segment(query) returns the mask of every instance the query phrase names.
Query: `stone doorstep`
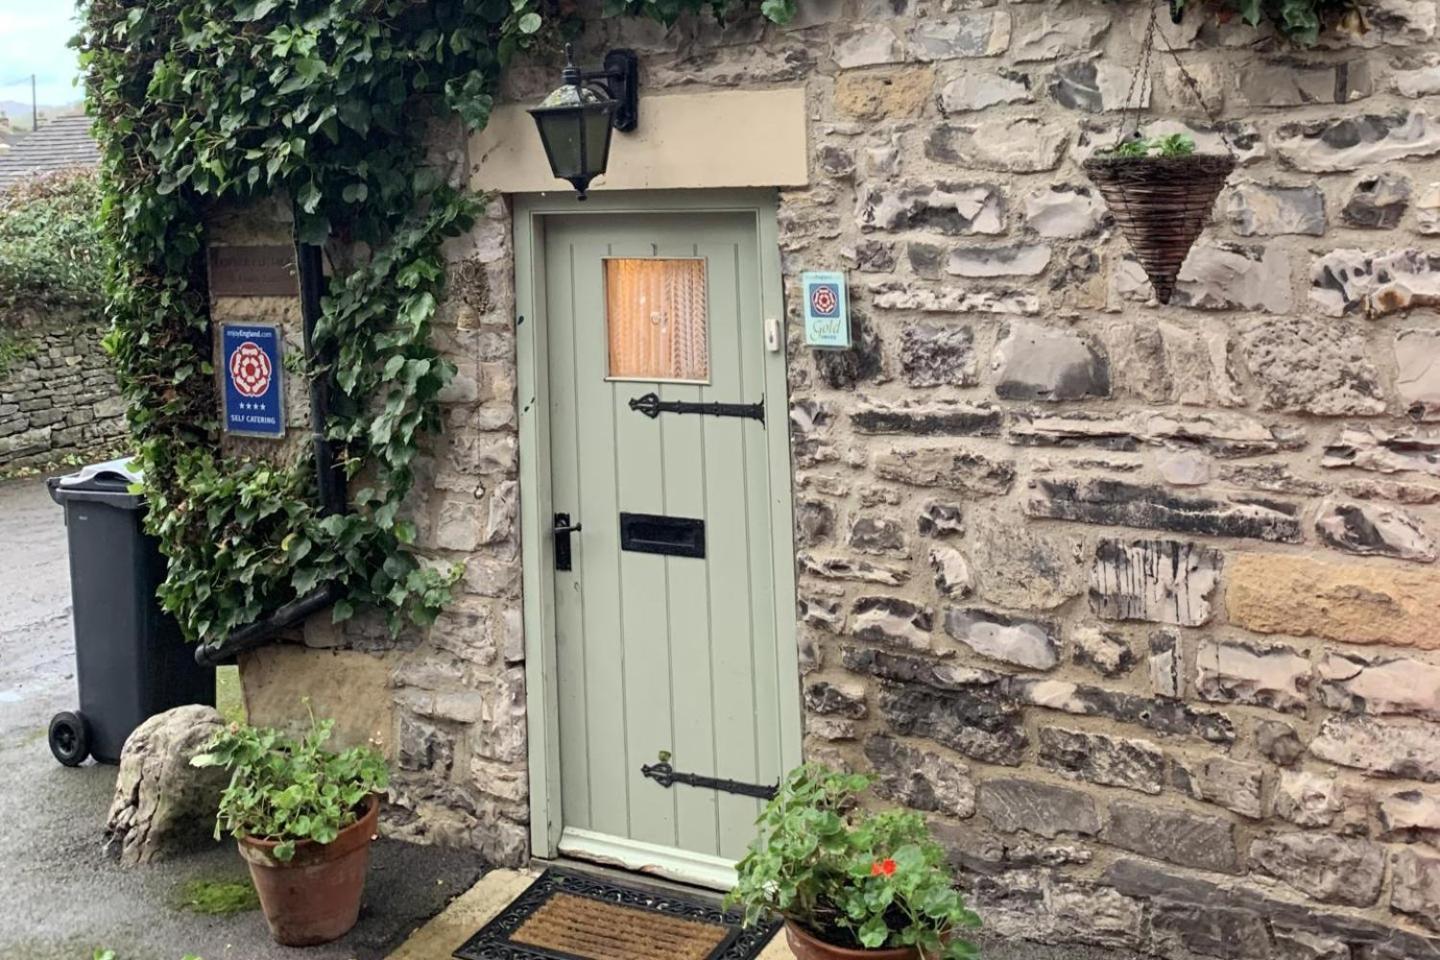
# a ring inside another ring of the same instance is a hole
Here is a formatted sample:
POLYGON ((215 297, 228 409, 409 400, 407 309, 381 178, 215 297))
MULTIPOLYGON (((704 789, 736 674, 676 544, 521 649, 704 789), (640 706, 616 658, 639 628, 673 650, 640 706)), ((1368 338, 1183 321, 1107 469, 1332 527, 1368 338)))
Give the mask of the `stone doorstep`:
MULTIPOLYGON (((485 875, 469 890, 458 897, 442 912, 417 931, 395 951, 388 955, 387 960, 450 960, 454 950, 476 933, 523 893, 544 868, 537 867, 529 870, 495 869, 485 875)), ((776 936, 759 956, 757 960, 795 960, 782 934, 776 936)), ((643 881, 651 885, 657 882, 648 876, 643 881)))

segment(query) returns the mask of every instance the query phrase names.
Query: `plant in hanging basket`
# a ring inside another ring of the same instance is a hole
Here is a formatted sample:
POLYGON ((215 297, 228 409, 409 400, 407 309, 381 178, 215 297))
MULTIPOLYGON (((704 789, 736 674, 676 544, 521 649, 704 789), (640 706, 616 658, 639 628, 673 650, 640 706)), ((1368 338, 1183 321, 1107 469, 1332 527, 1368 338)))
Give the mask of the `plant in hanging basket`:
POLYGON ((1090 157, 1083 165, 1088 177, 1094 182, 1149 279, 1159 303, 1168 304, 1174 291, 1176 278, 1190 250, 1208 222, 1214 202, 1236 164, 1234 156, 1196 154, 1194 141, 1184 134, 1152 139, 1134 138, 1090 157))

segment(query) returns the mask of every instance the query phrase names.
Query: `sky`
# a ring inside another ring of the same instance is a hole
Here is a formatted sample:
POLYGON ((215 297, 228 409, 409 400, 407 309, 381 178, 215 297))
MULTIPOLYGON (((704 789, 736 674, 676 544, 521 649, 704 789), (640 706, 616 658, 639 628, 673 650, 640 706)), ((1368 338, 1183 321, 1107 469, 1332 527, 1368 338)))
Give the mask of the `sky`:
POLYGON ((70 0, 0 0, 0 100, 30 101, 30 74, 37 74, 39 102, 43 105, 64 105, 82 100, 84 94, 72 83, 78 72, 75 52, 67 47, 67 41, 75 32, 75 6, 70 0))

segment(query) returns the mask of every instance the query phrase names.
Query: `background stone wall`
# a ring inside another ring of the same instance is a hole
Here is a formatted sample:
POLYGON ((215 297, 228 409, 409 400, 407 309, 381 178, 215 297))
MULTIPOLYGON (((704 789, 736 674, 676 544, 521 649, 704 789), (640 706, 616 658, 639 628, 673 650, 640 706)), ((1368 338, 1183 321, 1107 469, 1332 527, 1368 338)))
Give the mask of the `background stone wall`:
MULTIPOLYGON (((1440 214, 1440 71, 1434 0, 1386 0, 1370 5, 1372 32, 1300 52, 1262 31, 1192 16, 1161 29, 1224 120, 1218 128, 1186 94, 1173 59, 1158 54, 1143 92, 1150 132, 1191 131, 1206 151, 1231 143, 1242 161, 1169 307, 1158 307, 1078 163, 1113 139, 1150 7, 1134 3, 942 3, 917 0, 802 0, 796 24, 605 21, 581 39, 585 63, 622 44, 641 52, 645 92, 804 85, 810 98, 813 186, 780 194, 783 259, 790 294, 792 422, 809 755, 881 774, 884 795, 929 813, 967 873, 990 929, 1001 936, 1113 944, 1168 956, 1371 960, 1440 956, 1440 580, 1435 571, 1440 503, 1440 214), (857 349, 812 353, 799 342, 798 273, 812 268, 850 271, 857 349)), ((306 640, 379 665, 345 699, 386 718, 402 835, 478 847, 503 863, 526 858, 525 712, 519 586, 513 266, 507 205, 502 200, 451 254, 455 270, 438 337, 462 372, 447 398, 447 431, 423 466, 414 508, 431 556, 468 563, 461 598, 431 631, 393 643, 362 621, 341 637, 312 624, 306 640)), ((520 64, 509 73, 510 98, 532 102, 555 84, 556 64, 520 64)), ((436 131, 436 153, 462 177, 466 158, 457 129, 436 131)), ((310 670, 331 673, 332 658, 309 656, 310 670)))
MULTIPOLYGON (((1387 0, 1370 6, 1372 32, 1295 51, 1266 32, 1192 15, 1161 30, 1224 121, 1210 124, 1162 47, 1142 88, 1150 132, 1192 131, 1204 151, 1232 143, 1241 161, 1170 307, 1159 307, 1078 163, 1114 137, 1150 7, 1133 3, 933 3, 914 0, 803 0, 793 26, 607 23, 586 38, 586 63, 617 44, 642 51, 645 91, 805 84, 812 114, 813 187, 781 194, 782 247, 791 301, 790 360, 809 755, 880 773, 883 794, 928 813, 970 874, 989 929, 1003 936, 1115 944, 1172 957, 1440 957, 1440 579, 1435 568, 1440 522, 1440 406, 1440 70, 1434 1, 1387 0), (808 351, 799 341, 799 271, 849 270, 858 348, 840 354, 808 351)), ((552 65, 512 71, 515 99, 534 99, 554 80, 552 65)))
POLYGON ((108 360, 100 345, 105 329, 101 322, 69 314, 56 317, 7 317, 0 325, 0 349, 8 356, 0 376, 0 469, 51 466, 68 460, 111 454, 126 441, 125 409, 108 360))

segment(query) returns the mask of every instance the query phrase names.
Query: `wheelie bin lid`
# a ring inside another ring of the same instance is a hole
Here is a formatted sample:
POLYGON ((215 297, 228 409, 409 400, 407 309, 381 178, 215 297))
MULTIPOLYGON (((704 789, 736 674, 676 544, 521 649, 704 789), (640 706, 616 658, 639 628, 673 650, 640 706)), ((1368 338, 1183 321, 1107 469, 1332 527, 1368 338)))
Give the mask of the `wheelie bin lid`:
POLYGON ((137 469, 129 457, 105 462, 88 465, 75 473, 46 480, 47 488, 53 500, 63 505, 68 500, 83 500, 107 503, 122 508, 139 509, 143 503, 143 496, 129 492, 132 486, 143 482, 143 472, 137 469))

